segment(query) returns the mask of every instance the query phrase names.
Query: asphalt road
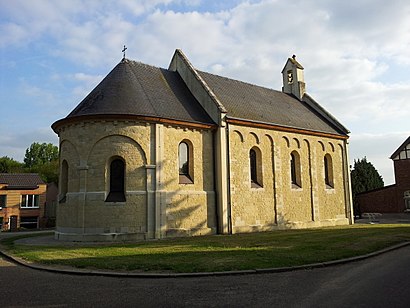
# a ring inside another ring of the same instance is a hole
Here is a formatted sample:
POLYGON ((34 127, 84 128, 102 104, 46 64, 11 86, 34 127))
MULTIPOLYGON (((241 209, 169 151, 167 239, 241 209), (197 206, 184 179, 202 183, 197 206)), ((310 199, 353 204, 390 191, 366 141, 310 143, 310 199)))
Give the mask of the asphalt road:
POLYGON ((53 273, 35 270, 11 263, 0 258, 0 307, 406 307, 410 307, 410 245, 403 248, 369 259, 352 263, 310 270, 304 270, 282 273, 190 278, 163 278, 159 279, 123 278, 91 276, 81 276, 53 273))

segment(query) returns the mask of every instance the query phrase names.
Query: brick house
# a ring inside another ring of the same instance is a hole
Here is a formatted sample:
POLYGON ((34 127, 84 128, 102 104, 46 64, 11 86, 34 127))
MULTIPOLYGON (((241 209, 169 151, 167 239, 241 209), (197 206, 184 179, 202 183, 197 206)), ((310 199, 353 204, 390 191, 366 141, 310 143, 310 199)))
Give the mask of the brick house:
POLYGON ((46 185, 38 174, 27 173, 19 174, 0 173, 0 230, 4 231, 9 230, 13 231, 22 228, 40 228, 45 224, 44 217, 44 205, 46 201, 46 185))
POLYGON ((380 213, 395 213, 410 212, 410 135, 397 149, 389 158, 393 160, 394 166, 395 184, 363 193, 357 195, 357 201, 361 213, 371 213, 375 212, 380 213))

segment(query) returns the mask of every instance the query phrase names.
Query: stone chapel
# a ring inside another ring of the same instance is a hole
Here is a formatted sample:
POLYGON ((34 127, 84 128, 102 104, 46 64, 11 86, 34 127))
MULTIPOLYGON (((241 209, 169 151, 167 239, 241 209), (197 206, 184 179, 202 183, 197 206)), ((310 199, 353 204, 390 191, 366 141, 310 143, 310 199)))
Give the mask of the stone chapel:
POLYGON ((306 93, 303 68, 294 56, 288 59, 282 71, 283 89, 279 91, 208 73, 195 68, 181 50, 176 50, 167 70, 124 58, 68 116, 55 122, 52 127, 59 137, 60 155, 60 182, 55 235, 56 239, 87 241, 138 240, 169 237, 265 231, 279 229, 344 225, 353 223, 348 154, 348 130, 306 93))

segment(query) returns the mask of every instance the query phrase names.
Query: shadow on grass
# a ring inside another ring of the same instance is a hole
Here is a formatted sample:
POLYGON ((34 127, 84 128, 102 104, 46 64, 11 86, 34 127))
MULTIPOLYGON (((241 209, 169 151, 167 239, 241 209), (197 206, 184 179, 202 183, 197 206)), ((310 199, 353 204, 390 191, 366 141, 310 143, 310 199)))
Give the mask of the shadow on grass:
POLYGON ((100 246, 62 247, 29 246, 10 243, 9 248, 12 253, 29 261, 52 265, 62 265, 80 268, 88 268, 104 270, 150 272, 203 272, 238 270, 292 266, 336 260, 365 254, 410 240, 410 225, 371 225, 369 226, 359 226, 301 230, 291 230, 244 234, 193 237, 189 238, 167 239, 153 242, 127 243, 100 246))

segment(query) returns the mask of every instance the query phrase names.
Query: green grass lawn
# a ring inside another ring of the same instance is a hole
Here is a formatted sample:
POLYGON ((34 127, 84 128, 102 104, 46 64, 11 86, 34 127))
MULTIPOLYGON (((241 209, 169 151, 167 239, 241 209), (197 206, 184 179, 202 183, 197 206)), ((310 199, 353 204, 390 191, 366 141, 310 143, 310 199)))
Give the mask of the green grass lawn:
POLYGON ((292 230, 245 234, 238 234, 226 236, 221 235, 172 239, 135 243, 124 243, 76 246, 52 246, 30 246, 14 243, 13 239, 7 239, 2 241, 3 246, 12 254, 28 261, 50 265, 62 265, 80 268, 88 268, 106 270, 145 272, 187 272, 220 271, 255 269, 294 266, 340 259, 365 254, 406 241, 410 241, 410 225, 357 225, 341 227, 301 230, 292 230))

